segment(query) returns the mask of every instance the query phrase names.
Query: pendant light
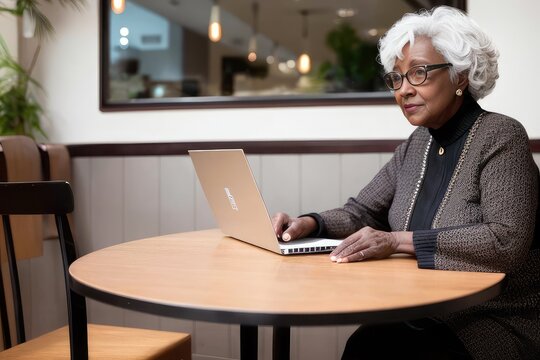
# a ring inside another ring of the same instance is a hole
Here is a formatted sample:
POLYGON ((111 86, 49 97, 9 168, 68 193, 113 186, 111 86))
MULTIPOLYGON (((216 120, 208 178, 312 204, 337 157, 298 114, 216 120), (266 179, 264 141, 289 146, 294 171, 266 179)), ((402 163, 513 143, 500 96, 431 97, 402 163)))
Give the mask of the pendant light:
POLYGON ((308 53, 303 53, 298 57, 297 62, 298 71, 302 74, 306 74, 310 72, 311 70, 311 59, 308 53))
POLYGON ((256 61, 257 57, 257 43, 256 38, 257 34, 258 8, 258 4, 257 2, 253 2, 252 6, 253 22, 253 31, 249 41, 248 48, 248 59, 251 63, 252 62, 256 61))
POLYGON ((272 65, 273 64, 278 60, 277 51, 279 44, 273 42, 272 48, 270 54, 266 57, 266 61, 268 65, 272 65))
POLYGON ((308 45, 308 10, 301 10, 302 20, 302 44, 303 50, 297 60, 297 69, 300 74, 308 74, 311 70, 311 59, 307 51, 308 45))
POLYGON ((120 14, 124 12, 125 8, 125 0, 111 0, 111 7, 112 11, 116 14, 120 14))
POLYGON ((209 39, 213 42, 219 42, 222 37, 222 27, 220 21, 220 8, 217 0, 214 0, 214 2, 211 9, 210 16, 208 31, 208 35, 209 39))

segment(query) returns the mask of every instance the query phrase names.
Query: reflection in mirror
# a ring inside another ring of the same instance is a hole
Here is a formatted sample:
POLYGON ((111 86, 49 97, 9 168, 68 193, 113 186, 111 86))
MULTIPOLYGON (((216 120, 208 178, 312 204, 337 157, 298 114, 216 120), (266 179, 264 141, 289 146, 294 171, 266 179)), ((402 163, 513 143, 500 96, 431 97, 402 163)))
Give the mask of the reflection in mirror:
POLYGON ((218 106, 235 106, 343 103, 358 102, 366 99, 388 101, 390 97, 381 78, 382 68, 377 62, 377 41, 391 25, 405 13, 445 3, 463 8, 465 1, 414 0, 183 0, 101 0, 102 37, 101 42, 101 106, 103 110, 143 108, 147 107, 218 106))

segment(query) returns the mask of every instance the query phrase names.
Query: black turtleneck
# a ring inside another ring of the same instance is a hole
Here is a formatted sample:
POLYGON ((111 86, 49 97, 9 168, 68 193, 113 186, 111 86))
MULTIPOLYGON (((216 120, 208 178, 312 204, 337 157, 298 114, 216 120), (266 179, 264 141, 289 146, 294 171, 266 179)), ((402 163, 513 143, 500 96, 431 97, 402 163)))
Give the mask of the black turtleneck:
POLYGON ((416 201, 409 226, 410 231, 430 229, 437 210, 445 194, 465 142, 469 130, 483 110, 473 98, 465 91, 463 104, 453 117, 439 129, 428 129, 433 139, 428 155, 426 173, 416 201))

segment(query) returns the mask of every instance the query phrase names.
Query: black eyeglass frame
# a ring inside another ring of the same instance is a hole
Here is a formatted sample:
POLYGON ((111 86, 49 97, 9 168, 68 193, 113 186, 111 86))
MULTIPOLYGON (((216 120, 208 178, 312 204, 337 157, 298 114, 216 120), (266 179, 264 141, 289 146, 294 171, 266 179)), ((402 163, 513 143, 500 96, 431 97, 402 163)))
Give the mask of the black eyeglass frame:
POLYGON ((409 69, 405 74, 400 73, 396 71, 392 71, 384 74, 383 78, 386 85, 389 89, 395 91, 401 89, 403 83, 405 77, 409 83, 413 86, 418 86, 422 84, 427 80, 428 76, 428 72, 434 70, 448 67, 452 67, 454 65, 451 63, 439 63, 441 64, 420 65, 414 66, 409 69), (411 82, 408 75, 412 69, 423 68, 425 72, 425 76, 423 80, 419 83, 415 83, 411 82), (387 77, 392 74, 398 74, 401 78, 401 82, 398 88, 390 87, 388 82, 386 81, 387 77))

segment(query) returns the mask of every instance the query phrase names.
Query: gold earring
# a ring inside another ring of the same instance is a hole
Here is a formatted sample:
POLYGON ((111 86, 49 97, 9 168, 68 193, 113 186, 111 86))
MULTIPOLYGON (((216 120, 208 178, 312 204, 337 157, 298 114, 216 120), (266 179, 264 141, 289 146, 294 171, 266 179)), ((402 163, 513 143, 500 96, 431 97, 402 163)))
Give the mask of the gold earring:
POLYGON ((456 91, 456 95, 458 96, 462 96, 463 92, 461 89, 457 89, 456 91))

